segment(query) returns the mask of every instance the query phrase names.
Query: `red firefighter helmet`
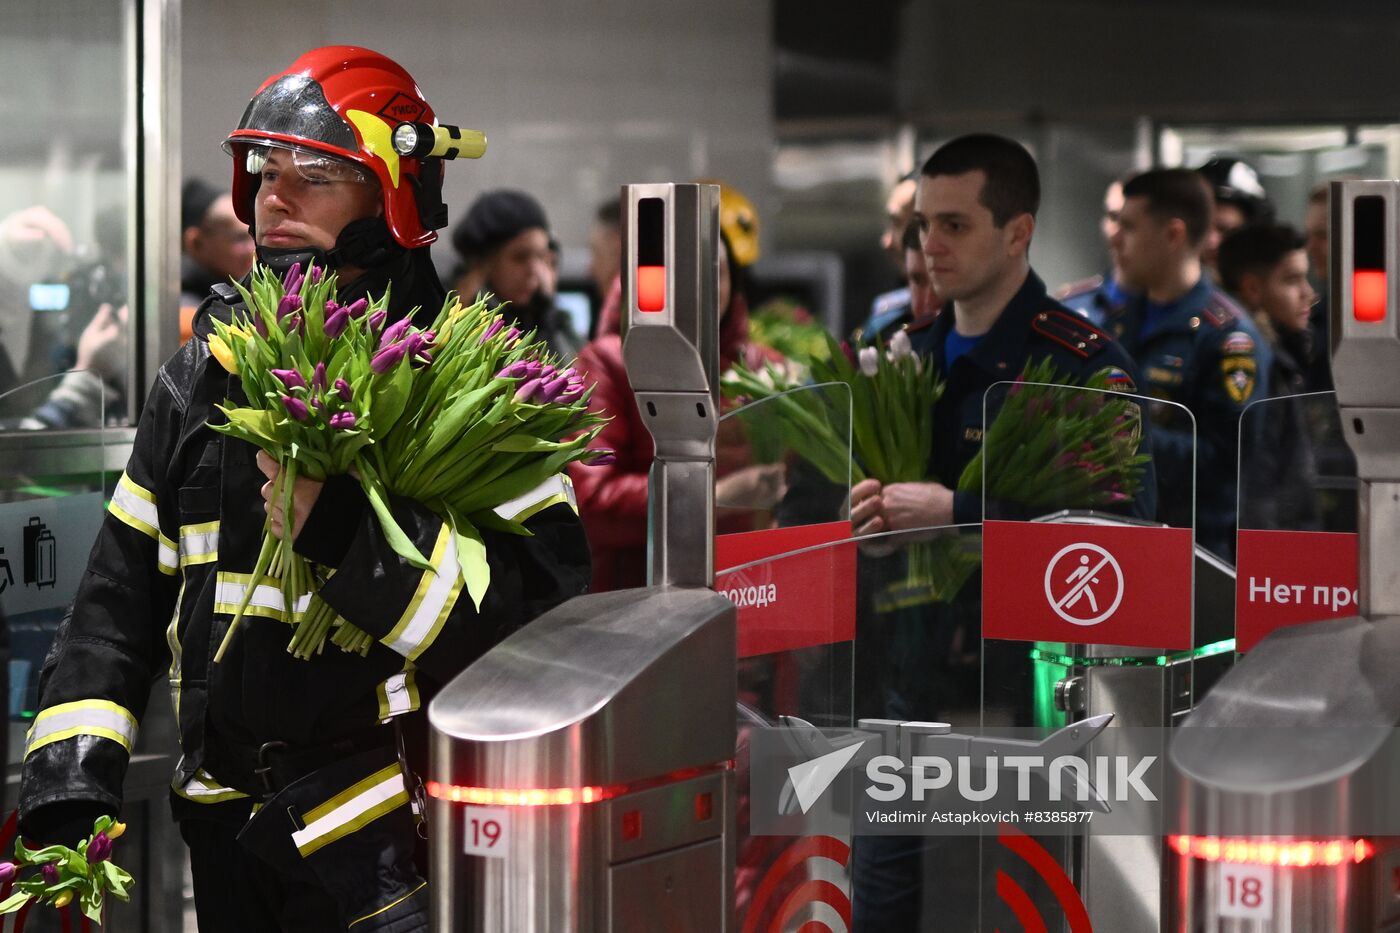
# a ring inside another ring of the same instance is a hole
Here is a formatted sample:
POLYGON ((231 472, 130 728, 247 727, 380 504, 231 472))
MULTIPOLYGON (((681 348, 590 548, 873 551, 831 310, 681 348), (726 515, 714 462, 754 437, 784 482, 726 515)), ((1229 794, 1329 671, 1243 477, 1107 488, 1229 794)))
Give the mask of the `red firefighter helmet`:
POLYGON ((252 97, 236 129, 227 138, 222 147, 234 157, 232 196, 238 219, 251 225, 254 220, 253 204, 260 176, 249 171, 247 153, 252 146, 275 146, 318 153, 352 162, 373 173, 382 188, 385 223, 396 241, 407 249, 425 246, 438 238, 434 230, 446 224, 445 212, 432 210, 440 205, 440 173, 425 178, 423 159, 398 155, 392 143, 392 133, 401 122, 435 123, 437 118, 411 76, 400 65, 380 53, 353 46, 328 46, 303 53, 288 69, 267 79, 252 97), (419 205, 430 208, 428 226, 419 205))

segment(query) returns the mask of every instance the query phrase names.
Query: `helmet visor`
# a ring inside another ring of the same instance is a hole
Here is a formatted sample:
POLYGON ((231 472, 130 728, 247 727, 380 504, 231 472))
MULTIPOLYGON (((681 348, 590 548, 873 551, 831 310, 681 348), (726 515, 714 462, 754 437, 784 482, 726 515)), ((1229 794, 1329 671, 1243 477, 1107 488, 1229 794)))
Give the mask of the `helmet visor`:
POLYGON ((294 74, 284 76, 255 96, 249 103, 235 132, 248 131, 280 137, 296 137, 352 153, 359 149, 353 129, 330 106, 319 83, 304 75, 294 74))

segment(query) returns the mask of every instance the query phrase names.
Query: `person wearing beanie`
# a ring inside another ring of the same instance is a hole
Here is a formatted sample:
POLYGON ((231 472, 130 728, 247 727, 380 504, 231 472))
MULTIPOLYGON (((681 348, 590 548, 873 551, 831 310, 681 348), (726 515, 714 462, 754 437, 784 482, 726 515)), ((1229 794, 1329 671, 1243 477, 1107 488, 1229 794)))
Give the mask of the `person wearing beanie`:
POLYGON ((545 212, 537 200, 523 191, 500 189, 481 194, 471 206, 465 218, 453 229, 452 242, 463 263, 453 280, 453 287, 465 303, 485 292, 502 305, 521 331, 535 330, 551 351, 571 361, 585 343, 574 331, 568 314, 554 305, 555 261, 556 249, 545 212))
POLYGON ((194 311, 209 294, 214 285, 242 279, 251 269, 256 247, 246 225, 238 221, 230 193, 198 178, 187 179, 181 189, 181 342, 189 338, 194 311))

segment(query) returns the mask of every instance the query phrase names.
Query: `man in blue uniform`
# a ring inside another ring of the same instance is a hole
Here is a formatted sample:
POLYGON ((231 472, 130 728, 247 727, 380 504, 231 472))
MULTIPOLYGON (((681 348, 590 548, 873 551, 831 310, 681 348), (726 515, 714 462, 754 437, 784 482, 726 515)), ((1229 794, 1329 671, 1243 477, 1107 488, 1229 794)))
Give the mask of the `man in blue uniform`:
MULTIPOLYGON (((860 534, 981 520, 981 496, 952 490, 962 471, 981 447, 985 391, 995 383, 1014 380, 1028 363, 1049 359, 1062 376, 1081 382, 1105 370, 1118 385, 1136 386, 1135 366, 1121 347, 1086 320, 1050 298, 1041 279, 1031 269, 1028 254, 1039 203, 1039 179, 1034 161, 1021 145, 1001 137, 979 134, 959 138, 939 149, 924 166, 917 190, 914 219, 921 232, 932 286, 947 304, 940 314, 908 332, 915 349, 941 371, 947 387, 934 408, 934 443, 929 482, 882 485, 868 479, 852 489, 852 522, 860 534)), ((1151 510, 1150 493, 1140 497, 1139 510, 1151 510)))
MULTIPOLYGON (((913 209, 932 285, 945 304, 939 314, 907 329, 912 345, 945 379, 945 390, 932 409, 934 441, 928 481, 883 484, 870 478, 850 491, 853 530, 860 535, 982 521, 981 494, 954 490, 963 469, 982 447, 986 391, 996 383, 1013 381, 1029 362, 1051 361, 1062 377, 1078 382, 1105 371, 1114 383, 1131 390, 1135 382, 1134 365, 1123 349, 1082 317, 1051 299, 1028 259, 1040 196, 1038 170, 1030 154, 1013 140, 980 133, 955 139, 939 149, 923 166, 913 209)), ((978 921, 975 856, 965 840, 909 837, 858 838, 853 868, 854 930, 899 933, 928 929, 974 929, 978 921), (924 909, 937 902, 937 917, 924 909)), ((957 720, 975 712, 978 702, 980 591, 975 580, 965 584, 958 599, 886 616, 882 635, 888 647, 881 663, 888 718, 957 720)), ((1132 511, 1150 518, 1154 487, 1149 474, 1132 511)), ((1029 671, 1023 652, 1019 662, 997 672, 1021 680, 1029 671)))
POLYGON ((1193 478, 1195 487, 1197 541, 1225 559, 1233 559, 1236 501, 1236 456, 1240 413, 1251 400, 1268 394, 1269 354, 1249 317, 1203 272, 1201 254, 1210 227, 1211 195, 1200 175, 1187 169, 1156 169, 1137 176, 1124 185, 1125 201, 1113 247, 1127 284, 1141 294, 1105 320, 1108 331, 1132 354, 1142 372, 1146 394, 1185 406, 1195 419, 1195 444, 1188 419, 1173 416, 1168 406, 1154 406, 1153 454, 1159 485, 1159 519, 1177 525, 1190 525, 1193 478))
POLYGON ((1116 259, 1112 259, 1112 238, 1118 227, 1123 201, 1123 184, 1126 178, 1115 178, 1105 192, 1100 228, 1104 243, 1112 261, 1108 271, 1059 287, 1054 297, 1067 307, 1082 314, 1096 326, 1101 328, 1110 311, 1125 304, 1131 297, 1121 284, 1121 276, 1116 259))
MULTIPOLYGON (((878 295, 873 301, 868 318, 853 332, 852 343, 873 343, 878 339, 887 339, 909 322, 911 315, 911 289, 906 285, 878 295)), ((902 178, 891 191, 886 204, 887 223, 879 242, 903 280, 906 276, 902 236, 909 223, 914 201, 915 179, 912 173, 902 178)))

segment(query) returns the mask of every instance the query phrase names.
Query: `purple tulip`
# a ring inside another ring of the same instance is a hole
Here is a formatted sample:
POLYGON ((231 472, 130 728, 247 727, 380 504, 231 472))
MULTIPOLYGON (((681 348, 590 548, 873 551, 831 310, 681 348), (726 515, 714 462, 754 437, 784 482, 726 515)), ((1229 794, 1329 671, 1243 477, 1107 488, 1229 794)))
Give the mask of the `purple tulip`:
POLYGON ((254 327, 257 333, 264 338, 268 336, 268 329, 264 319, 261 314, 254 315, 254 327))
POLYGON ((404 357, 406 350, 406 343, 401 342, 378 351, 371 360, 370 368, 375 375, 385 373, 399 363, 404 357))
POLYGON ((302 301, 299 295, 293 294, 287 294, 279 302, 276 313, 276 317, 280 321, 293 312, 300 310, 302 306, 302 301))
POLYGON ((364 314, 368 306, 368 299, 361 297, 346 307, 351 318, 359 318, 364 314))
POLYGON ((1107 497, 1107 501, 1110 503, 1121 503, 1129 500, 1130 498, 1126 493, 1120 492, 1110 492, 1107 497))
POLYGON ((351 412, 345 411, 332 416, 329 422, 330 426, 334 429, 341 429, 348 430, 355 426, 357 419, 355 414, 351 412))
POLYGON ((325 362, 318 362, 313 373, 312 388, 319 392, 323 391, 327 388, 326 367, 325 362))
POLYGON ((15 863, 6 861, 8 862, 0 862, 0 884, 11 882, 17 873, 18 869, 15 863))
POLYGON ((369 326, 372 332, 377 332, 382 328, 387 317, 387 312, 382 309, 370 315, 369 320, 369 326))
POLYGON ((314 265, 309 266, 308 276, 313 283, 318 283, 321 281, 323 274, 323 269, 314 265))
POLYGON ((561 374, 548 382, 542 384, 539 394, 539 402, 544 403, 555 402, 568 386, 569 376, 561 374))
POLYGON ((582 395, 585 390, 584 383, 575 381, 571 383, 561 392, 556 401, 563 403, 570 403, 582 395))
POLYGON ((324 410, 325 406, 323 400, 319 397, 313 397, 311 400, 311 404, 316 410, 320 411, 324 410))
POLYGON ((597 449, 598 455, 586 461, 587 465, 592 466, 602 466, 614 464, 616 460, 615 450, 607 449, 597 449))
POLYGON ((293 264, 284 276, 283 282, 284 290, 289 292, 293 290, 290 286, 292 282, 301 277, 301 265, 299 262, 293 264))
POLYGON ((352 388, 346 380, 342 378, 337 378, 334 383, 334 387, 342 401, 349 403, 353 396, 352 388))
POLYGON ((295 420, 299 422, 306 421, 310 413, 306 403, 291 396, 283 395, 281 401, 290 416, 295 420))
POLYGON ((58 868, 52 863, 45 863, 41 869, 41 874, 46 884, 51 885, 59 884, 60 876, 58 868))
POLYGON ((272 369, 271 373, 285 385, 288 389, 299 388, 306 388, 306 383, 301 373, 295 369, 272 369))
POLYGON ((512 327, 506 334, 504 339, 507 347, 512 347, 521 336, 521 332, 518 328, 512 327))
POLYGON ((496 373, 495 378, 518 378, 525 374, 527 362, 523 360, 518 360, 504 367, 496 373))
POLYGON ((536 377, 527 380, 520 385, 513 398, 517 402, 528 402, 539 388, 542 382, 540 378, 536 377))
POLYGON ((327 316, 323 325, 324 334, 330 339, 336 339, 344 332, 350 320, 350 316, 346 308, 338 308, 327 316))
POLYGON ((500 332, 505 326, 504 319, 497 317, 483 334, 479 340, 479 344, 483 344, 500 332))
POLYGON ((397 321, 385 329, 382 334, 378 346, 379 351, 403 339, 411 324, 411 320, 406 317, 397 321))
POLYGON ((107 860, 111 856, 113 848, 112 841, 105 832, 98 832, 88 845, 86 854, 88 863, 93 864, 107 860))

